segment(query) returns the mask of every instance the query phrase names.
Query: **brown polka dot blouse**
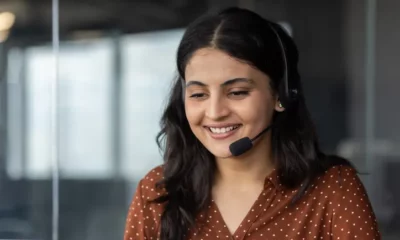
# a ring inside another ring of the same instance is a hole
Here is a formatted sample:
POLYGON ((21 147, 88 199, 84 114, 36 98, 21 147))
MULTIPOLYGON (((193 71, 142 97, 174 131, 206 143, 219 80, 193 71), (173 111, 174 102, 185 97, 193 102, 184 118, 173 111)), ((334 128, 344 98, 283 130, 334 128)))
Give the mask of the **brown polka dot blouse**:
MULTIPOLYGON (((294 206, 289 206, 290 200, 297 191, 285 189, 280 183, 275 170, 265 179, 265 187, 242 222, 233 235, 229 231, 215 203, 211 202, 206 210, 199 215, 196 220, 197 227, 189 231, 187 239, 198 240, 228 239, 233 240, 248 240, 287 239, 300 240, 304 239, 367 240, 380 240, 381 238, 375 216, 364 188, 354 169, 346 166, 336 166, 326 171, 324 175, 316 179, 313 185, 301 199, 294 206)), ((150 171, 139 183, 128 213, 125 229, 124 240, 154 240, 159 239, 159 227, 161 214, 163 210, 163 204, 146 203, 165 193, 155 188, 155 183, 162 178, 162 168, 159 166, 150 171)))

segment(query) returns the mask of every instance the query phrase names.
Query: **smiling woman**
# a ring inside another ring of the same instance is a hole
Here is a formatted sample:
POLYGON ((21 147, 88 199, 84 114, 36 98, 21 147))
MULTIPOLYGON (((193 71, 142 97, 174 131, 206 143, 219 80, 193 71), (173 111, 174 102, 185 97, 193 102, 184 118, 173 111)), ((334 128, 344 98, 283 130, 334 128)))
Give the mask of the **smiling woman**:
MULTIPOLYGON (((274 111, 282 112, 283 108, 279 106, 278 96, 274 94, 269 85, 270 79, 266 74, 255 68, 230 56, 226 53, 220 50, 213 48, 203 48, 195 52, 187 65, 185 72, 186 81, 185 108, 186 116, 192 131, 200 142, 218 158, 226 158, 231 156, 229 145, 240 137, 249 136, 255 136, 259 132, 266 128, 271 122, 274 111), (229 128, 232 130, 227 132, 225 128, 229 128), (190 79, 198 79, 200 80, 194 81, 190 79)), ((270 138, 265 136, 256 143, 263 145, 263 148, 254 148, 264 151, 257 154, 252 154, 254 157, 263 156, 270 151, 268 142, 270 138)), ((246 157, 248 162, 251 161, 246 157)))
POLYGON ((295 43, 279 25, 264 19, 251 11, 235 8, 231 8, 213 15, 206 15, 197 20, 188 27, 180 43, 177 54, 177 64, 179 75, 172 90, 169 102, 162 118, 158 144, 165 147, 164 164, 153 169, 140 181, 127 216, 125 240, 140 239, 182 240, 187 239, 353 239, 381 239, 374 214, 363 186, 350 162, 339 157, 326 155, 320 150, 315 129, 306 105, 297 68, 298 54, 295 43), (242 145, 240 151, 232 151, 238 145, 242 145), (243 148, 242 139, 246 144, 243 148))

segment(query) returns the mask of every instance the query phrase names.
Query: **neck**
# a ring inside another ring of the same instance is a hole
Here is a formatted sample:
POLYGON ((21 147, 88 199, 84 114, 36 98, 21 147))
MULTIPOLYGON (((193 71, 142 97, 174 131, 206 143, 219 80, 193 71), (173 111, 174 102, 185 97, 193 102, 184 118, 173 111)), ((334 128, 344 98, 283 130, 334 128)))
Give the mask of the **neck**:
POLYGON ((255 142, 253 148, 239 157, 225 158, 216 158, 217 171, 215 181, 215 185, 229 185, 237 187, 241 186, 245 187, 251 184, 264 184, 265 178, 271 173, 274 168, 274 163, 271 149, 270 138, 270 134, 266 134, 255 142))

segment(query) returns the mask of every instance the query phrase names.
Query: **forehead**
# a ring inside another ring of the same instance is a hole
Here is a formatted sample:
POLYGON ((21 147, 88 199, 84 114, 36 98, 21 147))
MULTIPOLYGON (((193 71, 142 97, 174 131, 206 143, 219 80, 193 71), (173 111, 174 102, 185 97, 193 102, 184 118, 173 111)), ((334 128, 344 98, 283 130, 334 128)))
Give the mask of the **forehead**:
POLYGON ((248 64, 240 61, 230 56, 224 52, 217 49, 205 48, 197 51, 193 54, 186 67, 185 72, 185 76, 186 80, 197 80, 206 82, 221 81, 226 81, 227 79, 240 78, 259 78, 261 72, 257 70, 248 64))

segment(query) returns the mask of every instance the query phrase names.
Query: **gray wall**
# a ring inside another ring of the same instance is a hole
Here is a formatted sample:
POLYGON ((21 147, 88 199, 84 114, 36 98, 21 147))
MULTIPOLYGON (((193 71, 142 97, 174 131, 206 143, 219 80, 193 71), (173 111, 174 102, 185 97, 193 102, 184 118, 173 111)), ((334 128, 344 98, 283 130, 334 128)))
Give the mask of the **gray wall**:
POLYGON ((343 29, 345 18, 344 19, 345 7, 343 0, 331 1, 306 0, 302 1, 289 0, 284 1, 258 1, 253 5, 258 12, 264 16, 276 21, 283 21, 287 22, 292 26, 293 32, 293 37, 298 47, 300 56, 299 69, 302 78, 307 104, 311 112, 316 125, 319 136, 323 149, 328 152, 334 152, 338 143, 344 138, 348 136, 346 122, 348 110, 347 98, 348 80, 345 69, 345 44, 343 40, 346 33, 343 29))
MULTIPOLYGON (((375 96, 375 136, 378 138, 383 138, 395 141, 400 141, 400 128, 397 126, 400 121, 400 109, 399 105, 400 101, 398 93, 400 73, 397 66, 400 58, 400 49, 398 44, 400 43, 400 19, 398 16, 400 9, 400 1, 388 0, 379 0, 377 5, 376 40, 376 61, 375 96)), ((351 136, 360 138, 364 137, 365 110, 365 70, 364 66, 365 52, 365 48, 366 14, 364 1, 351 0, 347 2, 346 29, 346 51, 348 59, 347 65, 348 65, 347 73, 351 80, 350 90, 349 94, 350 100, 348 124, 350 127, 351 136)))
MULTIPOLYGON (((399 186, 395 183, 400 180, 395 170, 400 168, 400 156, 399 152, 400 136, 400 106, 400 100, 398 92, 400 87, 400 74, 398 65, 400 58, 400 49, 398 45, 400 41, 400 20, 398 16, 400 12, 400 1, 388 0, 377 1, 375 36, 376 40, 375 47, 375 81, 373 93, 374 97, 373 105, 373 134, 376 141, 387 141, 374 151, 375 155, 368 164, 362 154, 356 161, 361 168, 365 168, 370 174, 363 177, 370 194, 371 200, 381 221, 385 222, 400 216, 394 209, 400 209, 399 186)), ((365 84, 366 76, 365 60, 366 56, 366 1, 347 0, 346 12, 345 39, 347 66, 346 73, 349 78, 349 113, 347 121, 350 135, 354 139, 363 141, 365 137, 365 126, 366 120, 365 116, 366 102, 365 84)), ((373 148, 377 148, 378 144, 372 144, 373 148)))

